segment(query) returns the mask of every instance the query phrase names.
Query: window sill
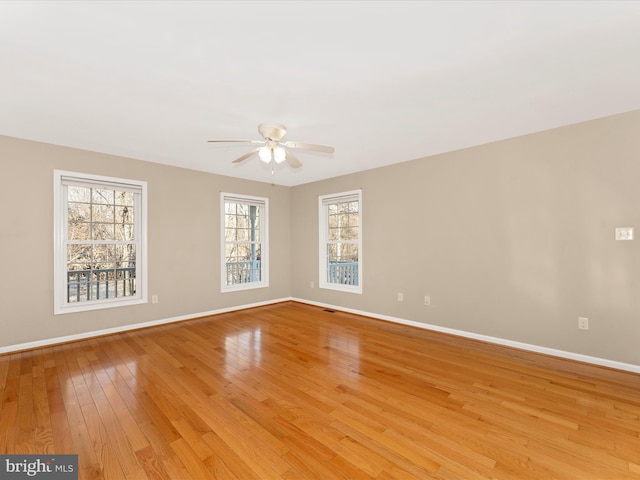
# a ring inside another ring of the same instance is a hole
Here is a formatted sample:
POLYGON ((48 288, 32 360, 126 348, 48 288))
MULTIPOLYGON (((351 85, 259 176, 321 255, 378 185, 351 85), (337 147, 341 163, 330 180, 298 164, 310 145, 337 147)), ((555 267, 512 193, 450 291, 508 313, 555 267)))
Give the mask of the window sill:
POLYGON ((103 301, 77 303, 61 305, 56 305, 54 308, 54 315, 67 314, 72 313, 106 309, 108 308, 123 307, 148 303, 147 298, 145 297, 137 297, 124 300, 120 299, 107 300, 103 301))

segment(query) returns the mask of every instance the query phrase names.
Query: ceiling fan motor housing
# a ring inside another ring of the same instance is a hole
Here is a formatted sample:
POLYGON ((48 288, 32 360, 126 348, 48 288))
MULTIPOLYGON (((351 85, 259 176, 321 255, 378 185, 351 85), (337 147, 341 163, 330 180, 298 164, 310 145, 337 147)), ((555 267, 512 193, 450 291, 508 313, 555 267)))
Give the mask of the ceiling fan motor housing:
POLYGON ((265 140, 272 140, 277 142, 283 138, 287 131, 285 126, 274 122, 267 122, 259 125, 258 130, 259 132, 265 140))

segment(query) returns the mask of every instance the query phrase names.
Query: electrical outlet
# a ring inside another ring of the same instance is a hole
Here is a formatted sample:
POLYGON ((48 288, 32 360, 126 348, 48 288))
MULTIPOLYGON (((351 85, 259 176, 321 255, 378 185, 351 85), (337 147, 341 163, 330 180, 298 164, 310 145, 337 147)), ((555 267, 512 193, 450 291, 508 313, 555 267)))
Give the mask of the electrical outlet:
POLYGON ((587 330, 589 329, 588 318, 584 317, 579 317, 578 320, 578 328, 583 330, 587 330))
POLYGON ((159 300, 158 295, 152 295, 151 300, 152 300, 152 304, 157 304, 159 300))
POLYGON ((633 228, 631 227, 618 227, 616 228, 615 229, 615 239, 618 240, 633 240, 633 228))
POLYGON ((314 288, 314 281, 311 281, 310 284, 310 288, 314 288))
POLYGON ((430 306, 431 304, 431 300, 430 296, 426 295, 424 297, 424 305, 426 306, 430 306))
POLYGON ((399 302, 403 302, 403 293, 398 293, 397 296, 397 301, 399 302))

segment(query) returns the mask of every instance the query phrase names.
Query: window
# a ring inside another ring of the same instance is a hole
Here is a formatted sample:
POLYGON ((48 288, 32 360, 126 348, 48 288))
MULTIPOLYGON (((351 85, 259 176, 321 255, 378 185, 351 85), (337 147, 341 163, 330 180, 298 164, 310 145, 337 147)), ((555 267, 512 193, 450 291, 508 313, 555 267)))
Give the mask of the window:
POLYGON ((225 193, 221 193, 221 230, 222 234, 221 249, 221 291, 224 292, 265 287, 269 286, 268 277, 268 198, 263 198, 225 193))
POLYGON ((56 314, 136 304, 146 302, 146 182, 135 181, 60 171, 55 170, 54 175, 54 313, 56 314))
POLYGON ((319 269, 320 274, 319 283, 320 288, 324 288, 362 294, 362 190, 353 191, 319 197, 319 230, 320 234, 319 269))

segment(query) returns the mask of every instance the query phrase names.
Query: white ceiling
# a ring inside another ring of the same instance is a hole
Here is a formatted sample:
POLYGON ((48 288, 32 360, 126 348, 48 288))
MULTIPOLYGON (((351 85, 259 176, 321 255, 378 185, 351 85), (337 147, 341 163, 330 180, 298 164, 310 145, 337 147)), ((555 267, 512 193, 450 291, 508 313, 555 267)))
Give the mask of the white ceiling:
POLYGON ((212 145, 206 140, 216 138, 260 139, 257 124, 274 120, 289 128, 285 140, 334 145, 336 154, 298 153, 304 166, 296 171, 285 165, 276 168, 273 183, 292 186, 640 108, 640 1, 497 2, 469 1, 343 1, 79 2, 0 1, 0 134, 41 141, 271 183, 271 172, 256 156, 238 165, 230 163, 251 147, 212 145))

